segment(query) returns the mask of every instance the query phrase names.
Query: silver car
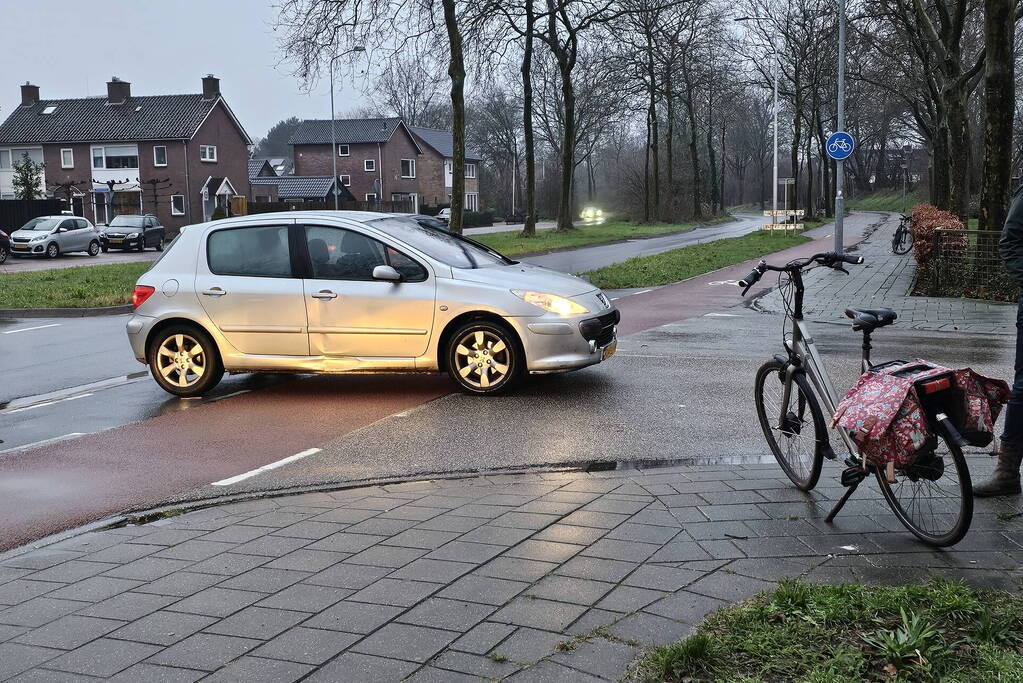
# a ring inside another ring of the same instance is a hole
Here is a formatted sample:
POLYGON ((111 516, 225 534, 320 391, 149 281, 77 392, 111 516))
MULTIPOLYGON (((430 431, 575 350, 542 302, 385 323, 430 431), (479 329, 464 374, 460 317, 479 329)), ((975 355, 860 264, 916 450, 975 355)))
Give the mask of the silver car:
POLYGON ((524 373, 558 373, 599 363, 614 354, 619 312, 599 289, 582 279, 514 261, 468 239, 425 227, 410 219, 369 212, 292 212, 232 218, 191 226, 182 231, 134 288, 134 311, 126 328, 136 359, 149 365, 154 378, 166 391, 181 396, 202 395, 218 383, 224 372, 364 373, 369 372, 447 372, 464 392, 488 395, 506 390, 524 373))
POLYGON ((10 235, 13 255, 31 255, 55 258, 62 253, 75 252, 86 252, 91 256, 97 256, 100 252, 100 235, 89 221, 83 218, 63 215, 36 217, 10 235))

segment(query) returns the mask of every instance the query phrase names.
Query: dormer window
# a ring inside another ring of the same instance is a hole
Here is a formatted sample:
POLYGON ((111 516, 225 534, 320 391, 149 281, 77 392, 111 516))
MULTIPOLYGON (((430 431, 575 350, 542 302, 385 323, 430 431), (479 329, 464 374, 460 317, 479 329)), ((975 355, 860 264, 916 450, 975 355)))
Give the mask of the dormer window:
POLYGON ((57 107, 56 105, 47 105, 42 111, 42 115, 51 115, 56 111, 57 107))

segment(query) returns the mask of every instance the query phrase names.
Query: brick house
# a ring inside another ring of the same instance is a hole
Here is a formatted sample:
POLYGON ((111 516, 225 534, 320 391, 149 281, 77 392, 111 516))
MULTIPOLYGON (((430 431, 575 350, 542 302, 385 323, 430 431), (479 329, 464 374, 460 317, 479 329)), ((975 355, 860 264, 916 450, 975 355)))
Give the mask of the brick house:
MULTIPOLYGON (((444 163, 450 160, 451 132, 420 129, 425 133, 417 134, 399 118, 334 120, 333 127, 331 120, 305 120, 291 137, 295 176, 331 176, 334 168, 331 145, 332 138, 336 143, 336 167, 340 182, 358 201, 411 201, 414 213, 423 204, 447 204, 450 199, 450 165, 444 163)), ((470 161, 472 178, 467 167, 466 192, 468 208, 478 208, 478 154, 470 161)))
POLYGON ((118 214, 155 214, 166 227, 175 228, 209 219, 217 206, 225 207, 233 195, 249 195, 247 164, 251 140, 221 95, 219 80, 210 74, 202 79, 202 93, 178 95, 132 96, 130 83, 114 78, 107 84, 107 96, 69 99, 40 99, 40 87, 27 83, 21 87, 21 103, 0 126, 0 199, 13 196, 12 165, 23 153, 45 164, 44 183, 47 193, 69 201, 73 212, 102 225, 118 214))

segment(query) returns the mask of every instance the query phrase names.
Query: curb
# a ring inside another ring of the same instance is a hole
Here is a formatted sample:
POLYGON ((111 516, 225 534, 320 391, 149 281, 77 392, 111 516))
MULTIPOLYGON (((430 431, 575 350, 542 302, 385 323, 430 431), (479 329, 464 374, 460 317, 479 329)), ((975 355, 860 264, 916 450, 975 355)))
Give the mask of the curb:
POLYGON ((52 308, 30 309, 0 309, 0 319, 37 318, 70 318, 103 316, 127 314, 132 312, 132 304, 126 304, 117 306, 90 308, 52 308))

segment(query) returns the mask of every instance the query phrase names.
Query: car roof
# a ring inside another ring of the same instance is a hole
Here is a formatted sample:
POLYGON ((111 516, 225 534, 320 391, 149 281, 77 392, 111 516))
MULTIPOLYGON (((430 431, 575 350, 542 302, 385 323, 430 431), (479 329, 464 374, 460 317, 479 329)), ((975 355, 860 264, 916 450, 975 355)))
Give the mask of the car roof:
POLYGON ((394 214, 364 211, 296 210, 294 211, 285 211, 261 213, 242 216, 236 216, 216 221, 217 224, 231 224, 245 222, 246 220, 276 218, 295 220, 300 219, 306 220, 313 219, 343 219, 363 223, 367 223, 374 220, 392 218, 396 217, 394 214))

